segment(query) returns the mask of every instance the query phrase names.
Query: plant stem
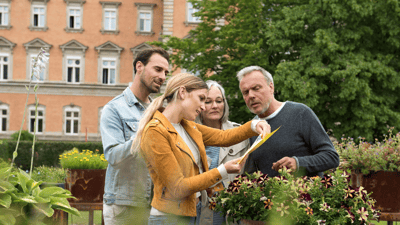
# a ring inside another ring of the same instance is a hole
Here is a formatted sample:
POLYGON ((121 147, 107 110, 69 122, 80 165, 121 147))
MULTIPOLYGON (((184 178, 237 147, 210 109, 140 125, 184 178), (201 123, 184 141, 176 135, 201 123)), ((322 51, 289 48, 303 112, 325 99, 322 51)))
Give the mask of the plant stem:
POLYGON ((35 117, 34 128, 34 132, 32 148, 32 154, 31 159, 30 174, 28 175, 32 176, 33 167, 34 151, 35 147, 36 133, 37 127, 37 123, 38 109, 37 111, 38 103, 39 103, 37 97, 37 85, 39 84, 36 84, 34 89, 35 97, 35 117))

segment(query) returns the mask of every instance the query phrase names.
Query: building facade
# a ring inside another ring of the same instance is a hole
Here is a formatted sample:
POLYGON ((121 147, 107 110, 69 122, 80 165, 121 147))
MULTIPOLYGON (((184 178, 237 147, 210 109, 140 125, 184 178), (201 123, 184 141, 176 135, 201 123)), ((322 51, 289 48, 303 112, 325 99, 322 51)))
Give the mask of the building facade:
POLYGON ((37 95, 39 101, 38 110, 38 125, 35 132, 39 140, 101 141, 99 124, 102 107, 126 88, 133 79, 134 73, 132 62, 140 50, 151 47, 145 42, 161 40, 161 35, 171 35, 181 38, 185 37, 188 33, 200 20, 192 15, 196 11, 187 0, 111 0, 107 1, 87 0, 0 0, 0 139, 7 139, 22 126, 24 130, 34 133, 35 101, 33 86, 39 84, 37 95), (36 56, 41 48, 47 48, 50 56, 46 69, 35 77, 31 78, 31 59, 36 56), (24 122, 22 124, 27 95, 27 87, 31 81, 31 90, 24 122))

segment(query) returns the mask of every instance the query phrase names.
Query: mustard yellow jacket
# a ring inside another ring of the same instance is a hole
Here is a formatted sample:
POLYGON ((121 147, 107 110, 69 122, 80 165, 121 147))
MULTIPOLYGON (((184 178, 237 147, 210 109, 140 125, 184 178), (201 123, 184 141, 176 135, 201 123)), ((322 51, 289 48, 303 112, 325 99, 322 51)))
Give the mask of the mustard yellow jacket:
MULTIPOLYGON (((222 179, 222 178, 217 168, 208 171, 207 159, 205 145, 210 146, 218 146, 223 147, 233 145, 258 134, 251 130, 251 121, 239 127, 223 131, 224 130, 215 129, 183 119, 180 123, 198 146, 204 172, 199 175, 199 168, 195 162, 191 151, 165 116, 157 110, 152 119, 145 127, 141 141, 141 150, 146 162, 151 177, 154 184, 154 196, 151 205, 159 211, 172 214, 192 217, 196 216, 196 212, 195 193, 208 188, 222 179)), ((218 187, 222 187, 221 182, 218 187)))

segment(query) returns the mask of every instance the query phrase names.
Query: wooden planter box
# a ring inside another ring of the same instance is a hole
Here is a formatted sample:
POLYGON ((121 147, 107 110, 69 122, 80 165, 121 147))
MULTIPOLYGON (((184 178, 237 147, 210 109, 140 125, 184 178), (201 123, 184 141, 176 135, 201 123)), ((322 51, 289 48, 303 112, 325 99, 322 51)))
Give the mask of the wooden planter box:
POLYGON ((363 186, 368 192, 368 193, 372 192, 371 197, 377 201, 375 206, 383 212, 390 213, 400 213, 400 172, 393 172, 380 171, 376 172, 373 172, 367 175, 364 175, 361 173, 352 172, 351 179, 351 185, 354 189, 356 187, 363 186))
POLYGON ((66 179, 65 185, 65 189, 69 190, 76 199, 71 198, 67 200, 71 203, 103 203, 103 198, 105 182, 105 178, 106 170, 104 169, 69 169, 68 175, 66 179))

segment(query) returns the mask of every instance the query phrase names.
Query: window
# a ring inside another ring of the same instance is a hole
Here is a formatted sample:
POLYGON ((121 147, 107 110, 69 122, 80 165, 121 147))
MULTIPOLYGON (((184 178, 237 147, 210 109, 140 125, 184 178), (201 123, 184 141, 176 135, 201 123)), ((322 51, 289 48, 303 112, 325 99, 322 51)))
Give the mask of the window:
POLYGON ((76 8, 70 8, 69 11, 69 28, 78 29, 82 28, 81 27, 81 13, 80 9, 76 8))
POLYGON ((192 15, 200 10, 197 10, 199 9, 194 8, 192 3, 191 2, 187 2, 187 10, 186 15, 187 13, 187 18, 185 24, 187 25, 191 23, 197 23, 201 22, 201 18, 197 16, 192 15))
POLYGON ((101 5, 102 3, 103 11, 103 19, 102 24, 103 24, 101 32, 102 34, 106 33, 107 34, 117 34, 119 33, 118 26, 118 6, 122 3, 120 2, 100 2, 101 5))
POLYGON ((41 6, 34 6, 33 9, 33 26, 36 27, 44 27, 45 25, 45 7, 41 6))
POLYGON ((1 105, 0 106, 0 132, 4 132, 8 130, 8 119, 9 115, 8 106, 7 106, 3 104, 1 105))
POLYGON ((70 32, 76 33, 77 32, 81 33, 85 30, 82 28, 83 24, 83 4, 87 1, 85 0, 63 0, 67 3, 66 12, 67 17, 66 20, 66 27, 64 30, 69 33, 70 32))
POLYGON ((70 83, 79 83, 80 81, 80 71, 81 59, 79 58, 74 58, 70 57, 72 58, 67 58, 67 82, 70 83))
POLYGON ((77 107, 66 107, 65 110, 65 134, 70 135, 77 135, 79 132, 80 112, 80 109, 77 107))
POLYGON ((105 9, 105 14, 104 19, 105 17, 104 28, 106 30, 116 30, 116 10, 108 9, 106 11, 105 9))
POLYGON ((8 55, 4 55, 0 54, 0 81, 2 80, 6 80, 10 79, 8 77, 9 61, 9 57, 8 55))
MULTIPOLYGON (((31 59, 30 64, 31 62, 30 68, 30 72, 32 81, 44 81, 45 79, 45 75, 46 69, 42 69, 39 74, 35 71, 32 70, 33 64, 33 62, 32 62, 35 57, 37 57, 37 53, 36 55, 31 55, 31 59), (33 77, 32 75, 33 72, 33 77)), ((47 69, 47 66, 46 67, 47 69)))
POLYGON ((30 30, 41 31, 45 31, 48 29, 47 24, 47 4, 48 0, 31 0, 32 3, 31 8, 31 20, 29 28, 30 30))
MULTIPOLYGON (((36 133, 43 133, 44 127, 44 108, 39 106, 38 105, 37 114, 37 118, 36 133)), ((34 133, 35 131, 35 106, 30 106, 29 109, 29 131, 30 133, 34 133)))
POLYGON ((135 5, 138 9, 137 27, 137 31, 134 33, 141 35, 153 35, 154 33, 152 29, 153 23, 153 9, 156 5, 157 4, 147 3, 135 3, 135 5))
POLYGON ((140 12, 140 31, 150 32, 151 30, 151 13, 149 12, 140 12))
POLYGON ((9 24, 9 6, 5 4, 0 4, 0 26, 8 26, 9 24))
POLYGON ((105 84, 115 84, 116 70, 116 59, 104 58, 103 57, 102 68, 102 83, 105 84))

